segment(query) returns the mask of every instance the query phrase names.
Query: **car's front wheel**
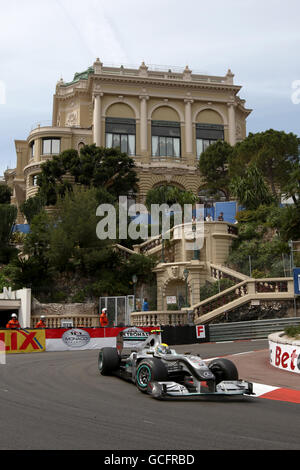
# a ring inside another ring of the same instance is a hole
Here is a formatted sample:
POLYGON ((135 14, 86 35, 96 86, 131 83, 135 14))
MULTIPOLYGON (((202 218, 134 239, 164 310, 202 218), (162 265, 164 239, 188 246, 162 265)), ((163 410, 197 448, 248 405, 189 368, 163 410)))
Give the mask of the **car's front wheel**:
POLYGON ((148 384, 154 381, 168 381, 168 374, 167 370, 165 366, 159 359, 153 358, 154 359, 149 359, 141 361, 138 365, 136 373, 136 385, 138 389, 142 392, 147 392, 148 384))
POLYGON ((107 348, 102 348, 99 353, 98 361, 98 365, 99 371, 102 375, 109 375, 111 374, 119 368, 120 363, 120 359, 117 348, 113 348, 105 347, 107 348))
POLYGON ((216 380, 216 384, 217 384, 223 381, 229 381, 233 380, 234 381, 238 380, 238 371, 234 363, 231 361, 227 359, 223 358, 219 358, 212 361, 208 366, 211 371, 215 376, 216 380))

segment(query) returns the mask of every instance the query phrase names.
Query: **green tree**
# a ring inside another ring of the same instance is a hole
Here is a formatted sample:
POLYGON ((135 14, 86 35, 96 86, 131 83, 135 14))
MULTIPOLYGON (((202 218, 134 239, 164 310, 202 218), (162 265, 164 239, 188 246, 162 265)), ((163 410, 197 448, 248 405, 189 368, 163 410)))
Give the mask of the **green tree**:
POLYGON ((199 161, 199 169, 202 175, 205 179, 205 183, 204 187, 214 194, 220 191, 224 194, 228 201, 230 195, 229 188, 230 179, 229 174, 229 164, 232 158, 233 152, 233 147, 224 141, 218 141, 207 148, 201 155, 199 161))
POLYGON ((23 203, 20 207, 20 209, 22 213, 25 217, 29 225, 32 221, 35 215, 37 215, 42 211, 46 204, 46 199, 44 198, 39 194, 35 196, 30 198, 23 203))
POLYGON ((17 214, 17 210, 16 206, 12 205, 4 204, 0 204, 0 222, 1 220, 0 227, 0 248, 2 245, 6 245, 8 244, 10 239, 13 232, 13 228, 16 221, 17 214))
POLYGON ((295 134, 270 129, 264 132, 254 134, 250 133, 247 138, 237 144, 234 148, 234 154, 230 162, 230 177, 241 176, 244 172, 246 166, 254 164, 261 173, 271 190, 273 197, 279 199, 282 192, 295 166, 299 161, 298 138, 295 134))
POLYGON ((12 192, 11 188, 9 187, 5 184, 0 184, 0 204, 10 204, 10 203, 12 192))
POLYGON ((298 163, 294 165, 294 168, 289 177, 287 181, 283 186, 284 199, 292 198, 293 201, 296 207, 300 208, 300 166, 299 161, 298 163))
POLYGON ((261 172, 255 164, 252 164, 245 170, 243 175, 232 178, 229 188, 231 193, 245 209, 251 210, 255 210, 261 205, 268 205, 275 201, 270 191, 265 182, 261 172))
POLYGON ((119 149, 110 149, 97 147, 93 144, 82 148, 79 155, 76 150, 67 150, 42 165, 42 171, 38 178, 39 193, 46 201, 46 205, 55 205, 59 196, 63 197, 69 192, 73 191, 73 182, 82 186, 100 188, 108 193, 116 200, 122 195, 127 195, 136 188, 137 178, 134 160, 126 154, 120 152, 119 149))
MULTIPOLYGON (((153 261, 141 255, 131 256, 129 260, 123 259, 114 247, 118 240, 99 240, 96 234, 96 227, 99 219, 96 215, 96 210, 99 203, 99 193, 96 188, 75 187, 73 191, 59 198, 54 210, 50 215, 43 210, 33 218, 30 233, 26 238, 24 250, 29 256, 28 263, 16 266, 14 279, 19 282, 21 278, 28 285, 34 283, 36 292, 45 293, 44 284, 38 280, 46 277, 40 267, 45 267, 49 274, 48 279, 52 297, 64 294, 65 299, 68 295, 59 285, 59 279, 64 278, 69 274, 78 280, 78 286, 72 286, 72 299, 81 301, 103 295, 124 295, 132 292, 131 277, 134 272, 141 279, 150 279, 153 261), (39 278, 34 278, 32 270, 37 262, 39 266, 39 278), (84 279, 84 287, 79 281, 84 279)), ((102 193, 105 199, 108 193, 102 193)))
POLYGON ((196 196, 190 191, 183 190, 177 187, 173 186, 165 185, 160 186, 160 187, 149 190, 146 197, 146 205, 148 210, 151 211, 151 205, 156 204, 160 205, 165 204, 171 206, 175 204, 179 204, 183 208, 184 204, 189 204, 194 205, 197 200, 196 196))

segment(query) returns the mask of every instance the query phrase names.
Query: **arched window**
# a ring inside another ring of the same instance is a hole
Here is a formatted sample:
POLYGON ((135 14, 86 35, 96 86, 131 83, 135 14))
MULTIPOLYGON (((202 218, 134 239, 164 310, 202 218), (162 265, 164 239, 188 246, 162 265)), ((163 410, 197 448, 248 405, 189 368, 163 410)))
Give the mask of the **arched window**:
POLYGON ((84 142, 80 142, 78 145, 78 152, 80 152, 83 147, 85 147, 86 144, 84 142))

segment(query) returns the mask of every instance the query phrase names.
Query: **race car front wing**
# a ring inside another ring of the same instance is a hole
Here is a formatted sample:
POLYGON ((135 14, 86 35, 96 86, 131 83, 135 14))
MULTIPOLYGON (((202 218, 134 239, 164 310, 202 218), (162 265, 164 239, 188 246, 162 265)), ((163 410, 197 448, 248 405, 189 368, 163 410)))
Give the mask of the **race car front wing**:
POLYGON ((199 382, 194 390, 187 386, 176 382, 149 382, 147 392, 154 398, 161 399, 167 397, 176 397, 209 396, 209 395, 222 396, 249 395, 254 395, 253 390, 253 384, 249 382, 239 380, 237 381, 224 381, 212 388, 210 384, 206 382, 199 382))

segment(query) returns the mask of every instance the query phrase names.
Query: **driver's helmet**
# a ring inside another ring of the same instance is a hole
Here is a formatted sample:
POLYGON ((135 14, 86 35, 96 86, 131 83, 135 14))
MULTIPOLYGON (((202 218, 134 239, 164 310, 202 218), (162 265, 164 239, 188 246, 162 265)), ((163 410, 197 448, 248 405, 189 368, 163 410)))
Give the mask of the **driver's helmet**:
POLYGON ((156 348, 156 353, 160 355, 172 354, 171 353, 171 351, 168 345, 163 343, 161 344, 159 344, 156 348))

